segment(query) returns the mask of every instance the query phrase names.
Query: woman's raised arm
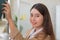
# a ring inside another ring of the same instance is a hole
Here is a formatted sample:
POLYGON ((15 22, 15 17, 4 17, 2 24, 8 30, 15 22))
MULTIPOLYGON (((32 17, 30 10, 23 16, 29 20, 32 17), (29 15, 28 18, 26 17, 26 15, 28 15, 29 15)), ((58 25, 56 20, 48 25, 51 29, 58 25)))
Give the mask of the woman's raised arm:
POLYGON ((3 9, 1 10, 5 10, 1 13, 5 13, 6 18, 9 24, 9 27, 11 31, 10 36, 13 40, 15 38, 16 40, 17 36, 19 40, 21 39, 22 40, 22 36, 18 30, 17 28, 16 28, 11 16, 11 9, 9 4, 8 3, 7 1, 6 4, 1 4, 6 7, 1 8, 3 9), (19 36, 18 37, 18 35, 19 35, 19 36))

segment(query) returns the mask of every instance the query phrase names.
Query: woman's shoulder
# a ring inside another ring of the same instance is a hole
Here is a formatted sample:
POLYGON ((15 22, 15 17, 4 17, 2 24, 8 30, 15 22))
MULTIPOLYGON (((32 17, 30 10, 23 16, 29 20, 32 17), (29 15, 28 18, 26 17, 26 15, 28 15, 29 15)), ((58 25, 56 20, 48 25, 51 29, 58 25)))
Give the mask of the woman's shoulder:
POLYGON ((32 31, 32 27, 31 29, 29 29, 25 32, 27 33, 32 31))
POLYGON ((32 30, 32 27, 31 29, 28 29, 25 34, 25 35, 27 38, 32 30))
POLYGON ((51 40, 50 34, 49 36, 48 34, 45 38, 45 40, 51 40))

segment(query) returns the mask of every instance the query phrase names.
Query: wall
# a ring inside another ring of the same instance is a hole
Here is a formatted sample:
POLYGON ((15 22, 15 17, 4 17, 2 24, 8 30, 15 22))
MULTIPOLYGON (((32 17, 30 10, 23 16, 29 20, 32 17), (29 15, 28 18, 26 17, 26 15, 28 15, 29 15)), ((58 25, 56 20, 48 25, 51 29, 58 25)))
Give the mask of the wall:
POLYGON ((56 36, 57 40, 60 40, 60 5, 57 5, 56 8, 56 36))

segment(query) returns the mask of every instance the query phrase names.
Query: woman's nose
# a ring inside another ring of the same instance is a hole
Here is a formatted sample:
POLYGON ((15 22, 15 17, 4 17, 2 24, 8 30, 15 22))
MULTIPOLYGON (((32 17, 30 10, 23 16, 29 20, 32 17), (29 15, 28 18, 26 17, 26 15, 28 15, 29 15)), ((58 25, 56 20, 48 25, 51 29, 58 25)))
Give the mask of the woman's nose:
POLYGON ((35 17, 32 17, 32 21, 35 21, 36 20, 35 17))

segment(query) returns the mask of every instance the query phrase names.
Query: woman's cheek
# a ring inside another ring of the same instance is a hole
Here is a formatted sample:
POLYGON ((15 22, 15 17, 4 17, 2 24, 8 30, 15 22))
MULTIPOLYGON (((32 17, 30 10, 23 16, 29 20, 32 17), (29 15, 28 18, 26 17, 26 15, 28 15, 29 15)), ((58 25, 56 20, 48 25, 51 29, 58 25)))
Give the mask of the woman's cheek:
POLYGON ((43 19, 39 18, 37 20, 37 24, 40 25, 42 25, 43 21, 43 19))

